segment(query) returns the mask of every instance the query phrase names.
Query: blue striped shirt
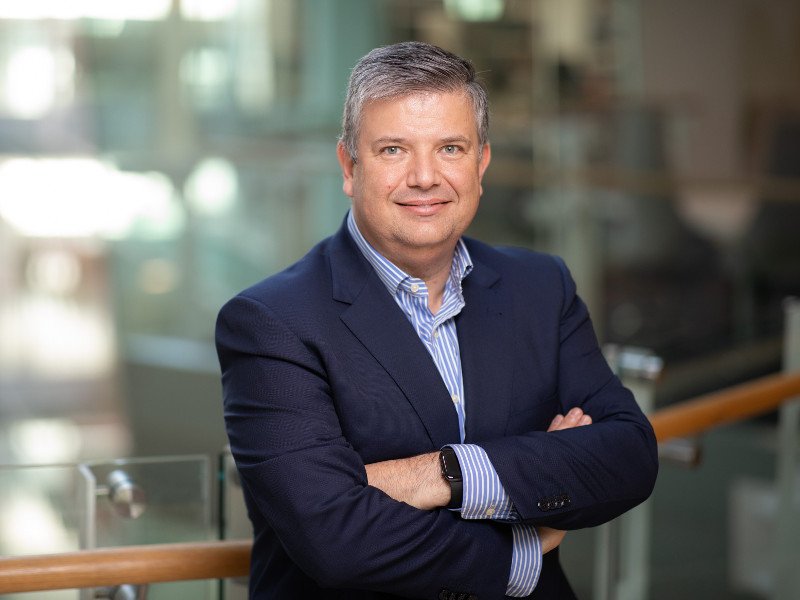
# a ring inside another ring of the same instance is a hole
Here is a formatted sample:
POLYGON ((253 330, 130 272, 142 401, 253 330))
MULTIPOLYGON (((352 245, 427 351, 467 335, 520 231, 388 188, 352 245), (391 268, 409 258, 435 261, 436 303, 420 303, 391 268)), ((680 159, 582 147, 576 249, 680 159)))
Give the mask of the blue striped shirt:
POLYGON ((407 274, 376 251, 360 233, 351 210, 347 220, 349 232, 354 241, 406 316, 430 354, 450 394, 458 419, 461 443, 451 445, 458 457, 463 479, 463 501, 460 517, 467 519, 490 519, 511 522, 513 542, 512 563, 506 595, 514 597, 528 596, 535 587, 541 570, 542 556, 540 541, 534 527, 513 522, 520 519, 486 452, 478 445, 464 443, 466 410, 459 348, 455 319, 465 305, 461 286, 462 280, 472 271, 472 261, 463 240, 459 240, 455 249, 450 274, 446 282, 441 306, 435 315, 428 308, 428 290, 424 281, 407 274))

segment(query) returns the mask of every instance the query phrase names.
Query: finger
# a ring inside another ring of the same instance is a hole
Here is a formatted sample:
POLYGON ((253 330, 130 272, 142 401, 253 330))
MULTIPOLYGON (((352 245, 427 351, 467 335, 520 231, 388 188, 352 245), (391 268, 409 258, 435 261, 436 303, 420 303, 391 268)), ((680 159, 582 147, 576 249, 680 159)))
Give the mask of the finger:
POLYGON ((584 414, 579 421, 578 426, 582 426, 589 425, 592 423, 592 418, 588 415, 584 414))
POLYGON ((558 430, 564 419, 563 415, 557 414, 553 419, 550 425, 547 430, 549 432, 553 431, 558 430))
POLYGON ((566 532, 562 530, 558 530, 543 526, 537 527, 537 532, 540 538, 541 545, 543 554, 545 554, 559 546, 565 537, 566 532))
POLYGON ((574 407, 567 413, 564 419, 564 426, 569 428, 574 427, 578 425, 580 420, 584 415, 583 411, 579 407, 574 407))

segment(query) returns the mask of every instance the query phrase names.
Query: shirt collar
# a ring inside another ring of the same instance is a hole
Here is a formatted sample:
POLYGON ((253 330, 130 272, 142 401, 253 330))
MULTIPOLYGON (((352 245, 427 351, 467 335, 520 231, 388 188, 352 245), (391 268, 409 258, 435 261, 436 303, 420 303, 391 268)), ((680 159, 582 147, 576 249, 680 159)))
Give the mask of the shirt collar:
MULTIPOLYGON (((349 210, 347 218, 348 231, 361 252, 373 268, 387 289, 394 297, 397 293, 398 289, 405 280, 414 278, 395 265, 373 248, 360 232, 353 216, 353 210, 349 210)), ((473 265, 472 261, 463 239, 459 238, 455 250, 451 267, 450 281, 460 284, 467 275, 471 272, 473 265)), ((460 288, 459 284, 456 288, 460 288)))

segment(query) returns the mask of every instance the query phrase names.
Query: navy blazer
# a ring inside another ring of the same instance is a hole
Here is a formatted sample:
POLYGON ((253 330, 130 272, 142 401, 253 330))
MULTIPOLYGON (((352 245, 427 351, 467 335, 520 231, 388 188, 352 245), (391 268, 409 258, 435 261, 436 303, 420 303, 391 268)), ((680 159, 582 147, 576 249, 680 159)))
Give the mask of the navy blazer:
MULTIPOLYGON (((450 510, 423 511, 394 500, 368 484, 364 464, 425 453, 459 441, 458 421, 450 396, 432 360, 415 331, 343 226, 336 235, 321 242, 296 264, 237 295, 219 313, 216 335, 222 375, 226 427, 255 535, 251 571, 251 599, 274 599, 503 598, 509 575, 512 550, 510 526, 485 520, 466 521, 450 510)), ((466 441, 484 447, 520 515, 527 522, 566 530, 605 523, 644 500, 653 490, 657 469, 656 444, 652 429, 631 395, 609 369, 598 346, 587 311, 564 264, 557 258, 521 249, 496 249, 466 238, 475 269, 462 282, 466 305, 456 319, 465 387, 466 441), (551 418, 578 405, 594 419, 591 426, 546 433, 551 418)), ((539 583, 531 598, 574 598, 554 551, 546 555, 539 583)))

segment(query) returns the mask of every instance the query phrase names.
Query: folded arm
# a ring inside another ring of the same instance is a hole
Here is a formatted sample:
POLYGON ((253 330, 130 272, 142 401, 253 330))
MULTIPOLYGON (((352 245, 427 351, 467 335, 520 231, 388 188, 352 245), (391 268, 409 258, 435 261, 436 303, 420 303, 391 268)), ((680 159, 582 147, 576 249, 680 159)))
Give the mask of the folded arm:
POLYGON ((381 591, 412 597, 435 598, 443 587, 469 591, 480 597, 502 597, 511 562, 512 534, 509 528, 485 522, 469 522, 446 510, 424 510, 396 501, 369 484, 363 460, 343 434, 325 370, 318 357, 266 307, 253 299, 237 298, 222 310, 217 329, 217 343, 222 366, 226 427, 256 528, 268 527, 277 535, 290 558, 321 586, 381 591))
POLYGON ((482 440, 481 444, 522 521, 568 530, 594 526, 613 519, 646 499, 652 491, 658 470, 657 447, 652 427, 632 395, 612 372, 603 356, 594 333, 587 308, 577 295, 574 282, 562 261, 556 260, 561 274, 563 290, 558 310, 538 325, 548 327, 547 338, 553 342, 553 388, 562 412, 578 407, 593 418, 591 427, 570 428, 548 433, 512 423, 505 436, 482 440))
MULTIPOLYGON (((376 487, 394 499, 423 510, 430 510, 447 506, 451 497, 449 486, 441 475, 438 451, 418 456, 379 462, 365 465, 369 485, 376 487)), ((565 415, 556 415, 547 432, 563 430, 591 424, 591 417, 576 407, 565 415)), ((541 542, 542 553, 545 554, 557 547, 564 538, 564 531, 542 526, 536 528, 541 542)), ((469 473, 462 464, 463 477, 480 477, 475 473, 469 473)))
MULTIPOLYGON (((576 294, 574 283, 562 262, 558 261, 563 287, 562 302, 557 311, 532 321, 539 328, 520 332, 522 340, 527 336, 552 339, 552 370, 545 371, 548 376, 552 373, 552 390, 561 412, 567 415, 574 409, 592 417, 592 427, 556 427, 554 431, 546 432, 521 420, 510 422, 505 435, 478 442, 519 519, 526 523, 560 529, 572 529, 597 525, 614 518, 644 500, 652 491, 658 467, 655 438, 651 427, 630 393, 611 372, 601 352, 592 328, 587 308, 576 294)), ((527 290, 522 290, 513 297, 528 298, 527 290)))

